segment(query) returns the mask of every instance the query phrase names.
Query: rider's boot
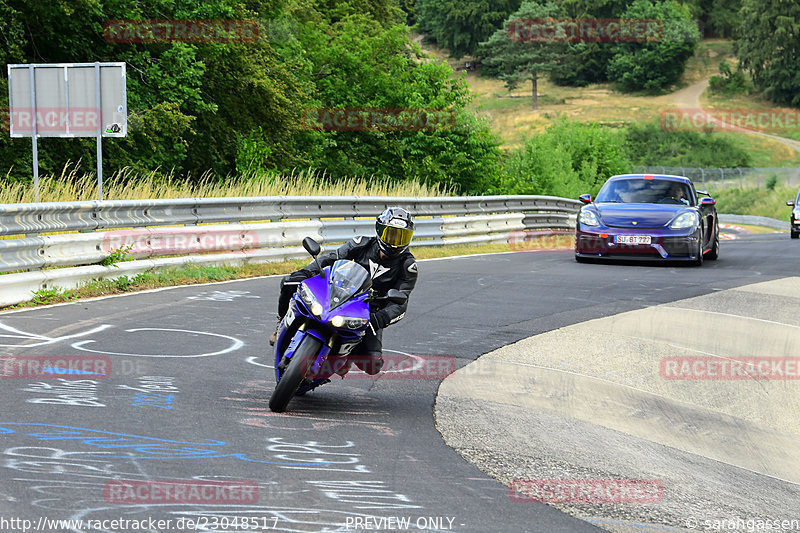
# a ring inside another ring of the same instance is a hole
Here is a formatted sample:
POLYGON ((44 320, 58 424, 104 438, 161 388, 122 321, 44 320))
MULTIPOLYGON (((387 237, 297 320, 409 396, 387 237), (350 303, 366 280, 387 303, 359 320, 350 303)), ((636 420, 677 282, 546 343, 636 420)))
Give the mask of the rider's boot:
POLYGON ((369 375, 375 375, 380 372, 384 365, 384 361, 381 355, 368 355, 366 356, 360 356, 355 359, 355 363, 358 368, 369 375))
POLYGON ((352 361, 348 360, 343 360, 342 364, 338 365, 334 370, 335 373, 343 378, 349 371, 352 365, 352 361))
POLYGON ((274 346, 275 342, 276 342, 279 329, 281 324, 282 319, 279 315, 277 324, 275 330, 272 334, 269 339, 269 342, 270 346, 274 346))

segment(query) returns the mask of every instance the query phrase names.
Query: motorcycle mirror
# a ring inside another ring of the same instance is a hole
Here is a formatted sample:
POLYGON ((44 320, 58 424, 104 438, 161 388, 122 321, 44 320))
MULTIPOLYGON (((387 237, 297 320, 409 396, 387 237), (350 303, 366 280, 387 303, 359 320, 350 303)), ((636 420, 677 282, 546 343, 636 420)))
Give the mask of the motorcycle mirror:
POLYGON ((321 249, 320 245, 313 239, 311 237, 307 237, 303 239, 302 244, 304 248, 311 256, 315 257, 320 254, 321 249))
POLYGON ((401 304, 405 303, 407 301, 408 297, 406 294, 396 289, 390 289, 387 294, 388 300, 394 303, 401 304))
POLYGON ((324 277, 324 271, 318 261, 317 257, 321 251, 321 247, 315 240, 310 237, 303 238, 302 244, 305 250, 312 256, 317 267, 320 271, 320 277, 324 277))

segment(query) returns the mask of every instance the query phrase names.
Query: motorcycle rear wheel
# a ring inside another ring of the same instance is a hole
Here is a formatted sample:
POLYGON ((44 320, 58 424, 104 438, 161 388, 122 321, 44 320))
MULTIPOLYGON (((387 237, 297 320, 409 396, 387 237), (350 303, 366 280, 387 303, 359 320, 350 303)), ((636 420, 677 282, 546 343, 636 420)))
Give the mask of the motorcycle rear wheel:
POLYGON ((291 359, 290 363, 283 373, 272 394, 269 401, 269 406, 272 412, 284 412, 305 378, 305 375, 313 364, 322 346, 321 342, 311 335, 307 335, 301 342, 291 359))

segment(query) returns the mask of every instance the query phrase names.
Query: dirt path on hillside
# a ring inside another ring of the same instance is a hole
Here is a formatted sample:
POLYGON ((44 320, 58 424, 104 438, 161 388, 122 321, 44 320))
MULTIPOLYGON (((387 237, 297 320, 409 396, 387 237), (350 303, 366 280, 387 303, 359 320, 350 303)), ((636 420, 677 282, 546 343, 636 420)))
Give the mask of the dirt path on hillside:
POLYGON ((700 97, 709 85, 709 80, 707 79, 692 84, 685 88, 660 98, 667 101, 671 101, 681 108, 700 108, 700 97))
MULTIPOLYGON (((678 108, 683 108, 701 110, 702 106, 700 100, 701 96, 709 86, 709 80, 707 79, 692 84, 687 87, 669 95, 660 97, 661 99, 675 103, 678 108)), ((800 142, 790 139, 749 129, 731 126, 720 122, 711 116, 706 114, 708 122, 718 125, 720 128, 732 130, 760 136, 772 139, 793 149, 800 153, 800 142)))

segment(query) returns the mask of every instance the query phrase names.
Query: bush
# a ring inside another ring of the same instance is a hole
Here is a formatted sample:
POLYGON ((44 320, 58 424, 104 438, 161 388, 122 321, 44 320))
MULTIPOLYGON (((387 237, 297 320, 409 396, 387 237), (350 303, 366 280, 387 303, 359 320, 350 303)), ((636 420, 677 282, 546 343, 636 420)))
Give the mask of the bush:
POLYGON ((546 133, 534 135, 527 140, 522 148, 512 153, 506 163, 505 176, 501 182, 501 192, 508 194, 536 194, 574 197, 584 193, 595 194, 609 176, 628 171, 629 163, 624 147, 624 136, 622 132, 609 129, 593 123, 584 124, 561 119, 548 128, 546 133))
POLYGON ((749 153, 733 144, 726 138, 710 132, 704 133, 689 131, 665 131, 655 122, 645 124, 633 124, 627 128, 625 146, 630 159, 634 165, 652 166, 653 165, 679 167, 724 167, 728 168, 752 166, 752 160, 749 153))
POLYGON ((766 181, 766 189, 772 191, 770 190, 774 190, 777 184, 777 179, 778 181, 777 175, 772 174, 766 181))
POLYGON ((722 94, 727 96, 750 92, 752 88, 740 66, 733 72, 727 62, 722 61, 719 65, 720 76, 711 76, 709 83, 710 91, 722 94))

